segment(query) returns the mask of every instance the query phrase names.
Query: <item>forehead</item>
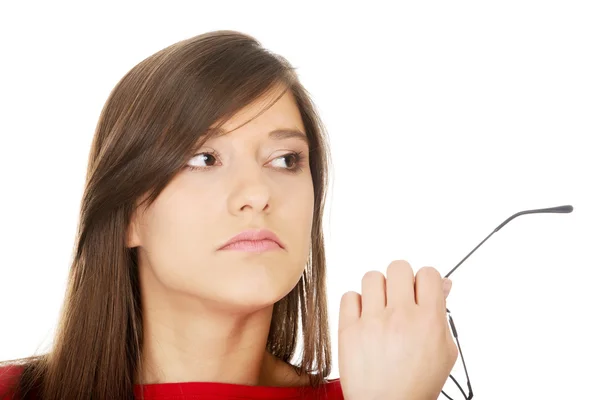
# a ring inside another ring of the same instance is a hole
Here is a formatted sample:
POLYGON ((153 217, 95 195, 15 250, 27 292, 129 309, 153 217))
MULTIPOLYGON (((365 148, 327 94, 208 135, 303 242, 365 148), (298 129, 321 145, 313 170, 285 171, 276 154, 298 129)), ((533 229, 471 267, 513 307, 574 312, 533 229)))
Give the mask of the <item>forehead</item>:
POLYGON ((305 130, 300 112, 292 93, 288 89, 278 100, 277 98, 282 92, 278 90, 266 94, 239 111, 231 118, 223 123, 221 129, 216 130, 217 135, 223 135, 233 131, 259 131, 276 139, 280 139, 293 136, 299 132, 305 136, 305 130))

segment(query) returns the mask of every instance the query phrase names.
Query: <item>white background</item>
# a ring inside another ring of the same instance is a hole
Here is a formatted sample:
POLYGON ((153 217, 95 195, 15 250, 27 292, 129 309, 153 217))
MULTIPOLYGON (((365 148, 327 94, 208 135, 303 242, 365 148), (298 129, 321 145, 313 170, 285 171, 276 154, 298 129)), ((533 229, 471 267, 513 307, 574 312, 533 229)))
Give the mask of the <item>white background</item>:
POLYGON ((600 267, 599 244, 600 13, 596 2, 514 1, 492 2, 413 2, 396 6, 368 1, 360 5, 296 2, 119 3, 96 2, 94 6, 41 2, 0 5, 0 360, 26 356, 45 349, 51 339, 62 298, 74 238, 88 152, 99 113, 111 89, 128 70, 145 57, 177 41, 212 30, 233 29, 254 35, 268 48, 290 59, 318 106, 331 137, 334 171, 326 217, 329 299, 335 364, 331 377, 337 377, 337 329, 339 298, 347 290, 360 291, 360 277, 371 268, 384 272, 390 260, 405 259, 416 269, 429 264, 446 273, 506 218, 518 211, 570 204, 576 209, 570 214, 537 214, 518 217, 493 236, 453 275, 454 286, 448 302, 457 324, 477 399, 533 399, 599 398, 600 352, 599 343, 600 267))

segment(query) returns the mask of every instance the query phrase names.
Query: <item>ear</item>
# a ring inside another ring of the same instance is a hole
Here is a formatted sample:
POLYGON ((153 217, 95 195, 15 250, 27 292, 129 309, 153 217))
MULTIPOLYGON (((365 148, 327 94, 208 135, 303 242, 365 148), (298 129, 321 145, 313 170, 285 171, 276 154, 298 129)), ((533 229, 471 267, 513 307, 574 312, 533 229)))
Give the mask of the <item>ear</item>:
POLYGON ((137 247, 141 245, 141 240, 139 232, 139 224, 138 217, 139 219, 138 213, 136 208, 130 220, 127 230, 126 244, 128 248, 133 248, 137 247))

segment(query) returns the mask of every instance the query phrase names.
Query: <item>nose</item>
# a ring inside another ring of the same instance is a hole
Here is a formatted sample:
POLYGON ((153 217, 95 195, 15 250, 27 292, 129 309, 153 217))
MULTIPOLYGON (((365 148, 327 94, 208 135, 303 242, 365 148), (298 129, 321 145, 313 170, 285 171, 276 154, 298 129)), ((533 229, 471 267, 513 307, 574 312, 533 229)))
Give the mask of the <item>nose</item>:
POLYGON ((270 206, 271 196, 271 191, 262 167, 256 164, 252 165, 248 163, 232 171, 233 176, 231 177, 232 187, 228 201, 228 206, 230 213, 237 214, 250 211, 259 212, 263 212, 268 210, 270 206))

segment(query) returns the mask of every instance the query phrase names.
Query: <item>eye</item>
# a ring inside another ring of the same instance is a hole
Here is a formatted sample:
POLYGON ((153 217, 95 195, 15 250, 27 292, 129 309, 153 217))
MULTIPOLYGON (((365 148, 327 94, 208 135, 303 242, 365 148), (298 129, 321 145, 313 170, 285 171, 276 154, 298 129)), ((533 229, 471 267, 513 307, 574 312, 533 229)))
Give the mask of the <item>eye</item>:
POLYGON ((213 166, 215 165, 217 161, 216 157, 213 153, 209 152, 197 153, 199 154, 194 155, 190 161, 187 166, 192 169, 201 169, 213 166))
POLYGON ((273 160, 272 163, 276 166, 288 169, 293 169, 295 166, 298 160, 297 161, 297 156, 295 153, 292 153, 281 156, 273 160))
POLYGON ((302 152, 292 152, 276 158, 270 163, 277 168, 281 168, 287 172, 301 172, 302 168, 306 162, 306 159, 302 152))
MULTIPOLYGON (((276 158, 269 163, 276 168, 289 172, 299 172, 306 161, 305 156, 300 152, 292 152, 276 158)), ((217 165, 218 165, 218 160, 216 152, 204 152, 194 155, 185 167, 191 170, 205 170, 217 165)))

